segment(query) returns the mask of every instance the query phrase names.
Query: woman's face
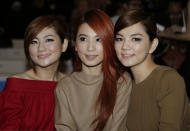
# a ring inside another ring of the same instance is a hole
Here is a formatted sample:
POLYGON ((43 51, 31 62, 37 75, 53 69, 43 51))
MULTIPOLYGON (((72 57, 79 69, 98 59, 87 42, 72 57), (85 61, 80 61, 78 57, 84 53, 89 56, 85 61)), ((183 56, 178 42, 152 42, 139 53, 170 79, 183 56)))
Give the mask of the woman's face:
POLYGON ((61 40, 59 36, 55 31, 53 28, 44 28, 31 42, 29 46, 29 50, 30 56, 34 64, 39 67, 47 67, 52 65, 56 65, 57 66, 59 62, 59 58, 60 58, 62 51, 63 53, 64 49, 65 51, 67 46, 61 43, 61 40))
POLYGON ((102 41, 99 35, 95 32, 94 31, 87 23, 84 23, 80 25, 76 38, 76 42, 75 49, 79 57, 82 62, 82 65, 88 67, 94 67, 101 66, 103 59, 103 50, 102 41))
POLYGON ((144 26, 139 22, 139 23, 133 25, 125 28, 121 30, 116 34, 115 43, 115 48, 117 56, 120 62, 126 67, 132 67, 138 65, 142 63, 146 60, 148 55, 151 55, 154 49, 151 49, 152 45, 149 39, 149 37, 145 30, 144 26))

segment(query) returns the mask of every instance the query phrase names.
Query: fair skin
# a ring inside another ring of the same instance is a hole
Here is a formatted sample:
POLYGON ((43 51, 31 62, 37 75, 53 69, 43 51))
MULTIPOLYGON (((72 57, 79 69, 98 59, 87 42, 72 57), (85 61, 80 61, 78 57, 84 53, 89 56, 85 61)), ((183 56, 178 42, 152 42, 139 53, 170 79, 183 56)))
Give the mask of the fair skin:
POLYGON ((68 43, 68 40, 65 39, 63 43, 61 43, 61 39, 60 38, 53 28, 45 28, 40 32, 39 32, 37 36, 34 38, 29 46, 29 50, 30 56, 32 60, 35 65, 34 69, 35 67, 36 72, 32 69, 30 69, 27 71, 23 73, 15 75, 14 77, 26 79, 35 80, 43 80, 56 81, 62 78, 63 76, 63 74, 61 73, 57 73, 57 68, 59 64, 59 59, 61 55, 61 53, 66 51, 68 43))
POLYGON ((116 34, 115 45, 116 54, 117 54, 119 60, 125 67, 129 67, 131 70, 133 74, 136 85, 137 84, 141 82, 147 78, 147 76, 159 65, 156 65, 153 61, 151 57, 151 55, 154 51, 156 48, 158 44, 158 39, 155 38, 152 42, 149 39, 149 37, 145 30, 144 26, 139 22, 139 23, 133 25, 125 28, 121 30, 116 34))
POLYGON ((76 44, 75 49, 79 57, 82 62, 82 69, 85 73, 90 74, 97 75, 101 73, 103 57, 103 48, 100 36, 86 23, 82 23, 84 24, 81 24, 78 31, 76 40, 76 44))

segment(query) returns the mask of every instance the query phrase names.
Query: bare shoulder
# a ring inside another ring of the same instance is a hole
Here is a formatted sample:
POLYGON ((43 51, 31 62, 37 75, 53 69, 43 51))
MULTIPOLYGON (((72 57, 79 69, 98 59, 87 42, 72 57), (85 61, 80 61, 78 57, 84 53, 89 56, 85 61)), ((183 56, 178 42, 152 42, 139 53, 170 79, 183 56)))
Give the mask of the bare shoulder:
POLYGON ((28 73, 29 75, 31 71, 29 70, 26 71, 21 73, 20 73, 12 75, 11 77, 24 79, 28 79, 29 78, 28 73))

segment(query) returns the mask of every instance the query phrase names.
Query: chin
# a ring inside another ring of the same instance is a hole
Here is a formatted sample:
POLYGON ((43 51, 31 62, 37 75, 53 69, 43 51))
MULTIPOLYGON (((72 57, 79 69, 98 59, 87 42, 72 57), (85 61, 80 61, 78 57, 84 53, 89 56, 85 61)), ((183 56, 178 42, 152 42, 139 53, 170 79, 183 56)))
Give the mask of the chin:
POLYGON ((101 64, 103 63, 86 63, 84 64, 88 67, 95 67, 100 65, 101 64))
POLYGON ((130 67, 134 65, 129 63, 128 64, 125 60, 125 62, 121 62, 123 66, 128 67, 130 67))

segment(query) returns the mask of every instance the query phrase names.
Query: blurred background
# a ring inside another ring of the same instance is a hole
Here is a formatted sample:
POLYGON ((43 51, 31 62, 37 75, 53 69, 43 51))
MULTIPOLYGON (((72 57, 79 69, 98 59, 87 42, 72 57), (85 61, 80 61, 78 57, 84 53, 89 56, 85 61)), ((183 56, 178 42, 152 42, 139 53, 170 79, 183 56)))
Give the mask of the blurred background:
MULTIPOLYGON (((70 1, 62 0, 5 0, 0 3, 0 68, 0 92, 3 87, 7 77, 13 74, 25 71, 28 67, 27 62, 25 59, 23 44, 24 33, 27 26, 32 20, 38 16, 42 15, 51 14, 57 14, 65 17, 71 31, 74 24, 79 17, 86 11, 91 8, 98 8, 106 12, 111 18, 114 24, 122 13, 130 9, 143 9, 148 12, 152 14, 155 18, 157 26, 159 32, 182 33, 186 31, 187 4, 187 0, 68 0, 70 1)), ((178 40, 164 37, 164 38, 159 37, 160 41, 159 47, 156 51, 154 55, 154 60, 158 63, 163 65, 167 65, 174 68, 182 75, 185 81, 188 88, 190 85, 190 77, 189 64, 190 60, 189 45, 190 42, 185 40, 178 40)), ((74 54, 72 49, 73 45, 71 43, 66 53, 62 54, 61 61, 63 63, 63 67, 62 72, 67 73, 72 72, 74 54)), ((187 87, 187 91, 189 95, 189 90, 187 87)))

